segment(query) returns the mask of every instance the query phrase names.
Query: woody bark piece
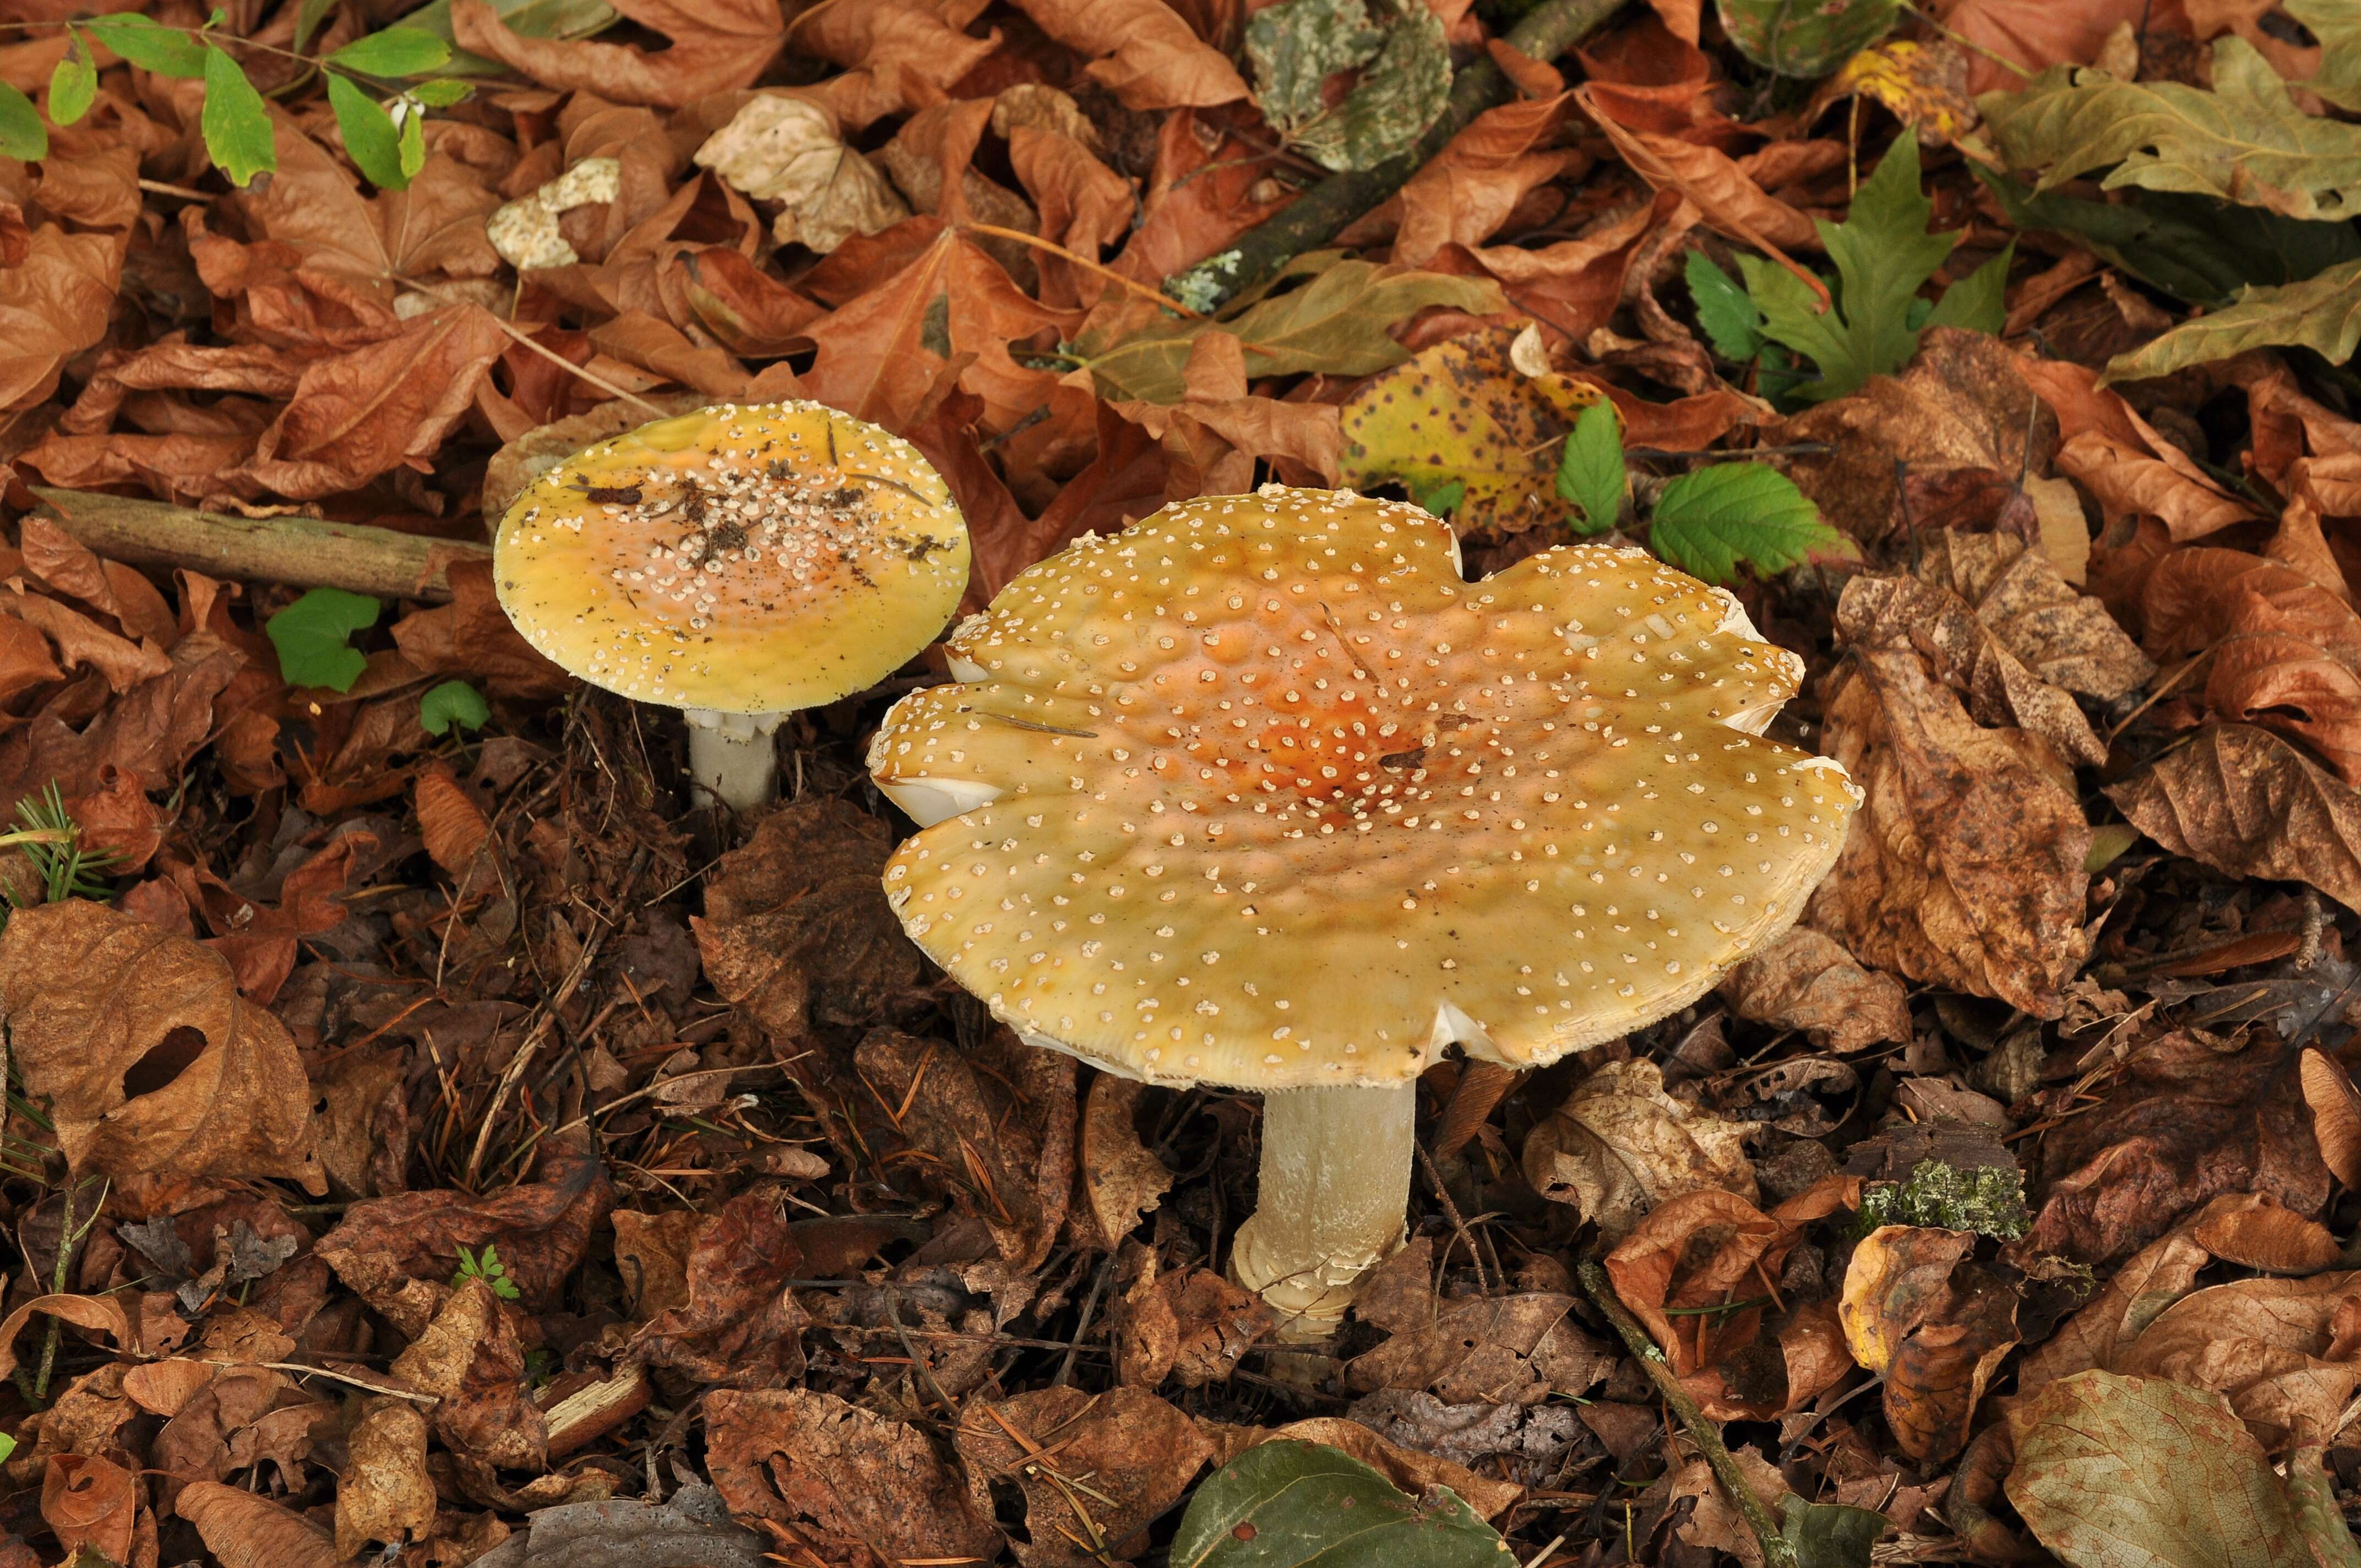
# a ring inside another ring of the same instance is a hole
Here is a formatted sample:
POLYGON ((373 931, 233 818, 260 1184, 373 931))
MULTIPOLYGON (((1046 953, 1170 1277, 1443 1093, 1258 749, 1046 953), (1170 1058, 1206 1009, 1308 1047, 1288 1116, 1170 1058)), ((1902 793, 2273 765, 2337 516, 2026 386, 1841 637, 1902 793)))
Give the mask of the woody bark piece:
POLYGON ((139 565, 192 568, 215 576, 310 587, 334 587, 371 595, 441 603, 451 598, 445 570, 453 561, 490 554, 488 544, 408 534, 370 526, 291 516, 257 518, 204 512, 143 499, 33 486, 46 514, 75 539, 104 557, 139 565))
MULTIPOLYGON (((1167 291, 1193 308, 1209 312, 1274 274, 1290 259, 1326 243, 1356 219, 1389 199, 1481 113, 1508 100, 1511 83, 1488 57, 1472 63, 1455 74, 1447 108, 1411 149, 1367 170, 1334 174, 1311 187, 1288 206, 1239 237, 1235 245, 1167 280, 1167 291)), ((1513 27, 1503 40, 1507 47, 1535 60, 1549 62, 1620 11, 1627 0, 1545 0, 1513 27)))

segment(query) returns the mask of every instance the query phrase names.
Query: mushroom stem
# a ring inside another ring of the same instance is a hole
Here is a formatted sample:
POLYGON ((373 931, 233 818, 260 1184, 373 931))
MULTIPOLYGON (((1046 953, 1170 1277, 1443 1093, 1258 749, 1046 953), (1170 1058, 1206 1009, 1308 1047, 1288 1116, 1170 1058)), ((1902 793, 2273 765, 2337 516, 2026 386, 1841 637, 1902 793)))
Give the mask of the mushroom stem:
POLYGON ((777 761, 771 736, 785 717, 785 713, 741 714, 703 709, 686 709, 689 726, 689 769, 696 790, 741 812, 770 803, 776 797, 777 761))
POLYGON ((1280 1317, 1277 1337, 1294 1343, 1324 1339, 1339 1325, 1365 1275, 1403 1245, 1415 1133, 1415 1080, 1392 1086, 1292 1089, 1265 1093, 1258 1209, 1237 1232, 1230 1270, 1238 1283, 1258 1293, 1280 1317))

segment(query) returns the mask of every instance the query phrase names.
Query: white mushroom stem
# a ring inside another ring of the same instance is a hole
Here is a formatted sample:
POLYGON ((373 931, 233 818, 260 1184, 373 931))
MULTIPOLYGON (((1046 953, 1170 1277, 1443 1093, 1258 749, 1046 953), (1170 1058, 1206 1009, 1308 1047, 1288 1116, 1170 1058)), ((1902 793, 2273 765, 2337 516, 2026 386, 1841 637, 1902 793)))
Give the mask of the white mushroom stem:
POLYGON ((1394 1086, 1277 1090, 1265 1093, 1258 1208, 1237 1232, 1231 1259, 1231 1274, 1243 1286, 1258 1293, 1279 1316, 1278 1337, 1294 1343, 1324 1339, 1338 1327, 1365 1275, 1403 1245, 1415 1132, 1415 1080, 1394 1086))
POLYGON ((777 764, 772 736, 785 717, 785 713, 741 714, 694 708, 683 710, 689 724, 689 772, 697 790, 741 812, 770 803, 776 797, 777 764))

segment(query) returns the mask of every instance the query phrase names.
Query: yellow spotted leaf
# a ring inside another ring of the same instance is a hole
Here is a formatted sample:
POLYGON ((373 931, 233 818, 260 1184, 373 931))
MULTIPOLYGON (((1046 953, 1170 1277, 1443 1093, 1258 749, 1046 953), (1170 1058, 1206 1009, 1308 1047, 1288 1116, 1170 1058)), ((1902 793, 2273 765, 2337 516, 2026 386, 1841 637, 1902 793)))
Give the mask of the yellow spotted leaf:
POLYGON ((1982 120, 1967 90, 1969 60, 1963 49, 1943 38, 1929 42, 1894 38, 1863 49, 1848 60, 1816 93, 1806 116, 1814 119, 1826 108, 1847 98, 1865 98, 1881 105, 1915 129, 1923 146, 1954 145, 1985 163, 1996 159, 1976 133, 1982 120))
POLYGON ((1453 521, 1460 532, 1510 533, 1569 523, 1575 510, 1557 492, 1554 481, 1564 439, 1581 410, 1604 395, 1589 384, 1554 371, 1528 375, 1511 361, 1516 330, 1503 327, 1467 334, 1435 345, 1362 384, 1345 406, 1342 417, 1345 444, 1339 481, 1360 490, 1395 483, 1416 498, 1463 486, 1453 521))

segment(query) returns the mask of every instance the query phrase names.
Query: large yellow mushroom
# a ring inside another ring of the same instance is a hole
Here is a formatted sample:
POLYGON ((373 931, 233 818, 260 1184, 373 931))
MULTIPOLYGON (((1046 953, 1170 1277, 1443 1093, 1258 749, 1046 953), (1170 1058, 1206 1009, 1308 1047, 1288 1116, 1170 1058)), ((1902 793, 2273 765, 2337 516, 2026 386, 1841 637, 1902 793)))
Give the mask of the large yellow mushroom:
POLYGON ((879 786, 924 826, 888 867, 888 895, 916 942, 1025 1037, 1134 1079, 1264 1091, 1260 1207, 1235 1236, 1231 1272, 1279 1309, 1287 1338, 1321 1338, 1336 1325, 1364 1275, 1401 1244, 1412 1156, 1415 1079, 1447 1049, 1524 1068, 1616 1037, 1692 1002, 1739 959, 1787 928, 1837 855, 1859 793, 1838 764, 1761 737, 1802 673, 1795 655, 1758 641, 1736 600, 1631 550, 1577 544, 1544 551, 1481 583, 1464 582, 1451 530, 1417 508, 1348 494, 1272 488, 1171 506, 1115 536, 1085 539, 1018 576, 949 643, 958 682, 911 694, 889 712, 869 755, 879 786))
POLYGON ((950 620, 965 587, 970 557, 966 527, 944 481, 913 446, 876 427, 815 402, 719 406, 661 420, 587 448, 538 477, 511 504, 495 537, 495 579, 502 608, 536 649, 577 676, 634 699, 683 708, 690 723, 689 769, 697 786, 741 810, 774 795, 777 764, 771 735, 785 714, 862 691, 926 647, 950 620))

